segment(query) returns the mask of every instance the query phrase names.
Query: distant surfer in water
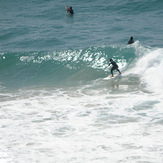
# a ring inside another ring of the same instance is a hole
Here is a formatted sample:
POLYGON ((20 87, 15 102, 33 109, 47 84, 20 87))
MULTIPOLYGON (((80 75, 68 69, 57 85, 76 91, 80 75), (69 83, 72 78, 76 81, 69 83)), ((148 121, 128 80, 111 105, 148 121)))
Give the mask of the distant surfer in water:
POLYGON ((72 7, 68 7, 66 4, 65 8, 67 12, 68 13, 72 15, 74 14, 72 7))
POLYGON ((130 41, 129 39, 128 44, 130 44, 134 43, 133 37, 130 37, 130 41))
POLYGON ((109 66, 111 64, 112 64, 111 71, 112 76, 110 77, 114 77, 113 74, 113 70, 115 70, 116 69, 119 73, 120 75, 121 73, 119 69, 118 68, 118 64, 117 66, 116 62, 111 59, 110 60, 109 66))

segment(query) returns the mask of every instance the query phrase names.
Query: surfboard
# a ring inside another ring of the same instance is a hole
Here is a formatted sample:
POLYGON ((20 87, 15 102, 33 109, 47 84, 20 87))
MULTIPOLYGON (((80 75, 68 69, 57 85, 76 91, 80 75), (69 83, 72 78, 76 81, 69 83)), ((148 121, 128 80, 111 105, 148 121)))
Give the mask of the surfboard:
POLYGON ((117 79, 121 77, 121 74, 117 74, 115 75, 112 77, 113 76, 108 76, 105 78, 103 79, 106 80, 113 79, 117 79))

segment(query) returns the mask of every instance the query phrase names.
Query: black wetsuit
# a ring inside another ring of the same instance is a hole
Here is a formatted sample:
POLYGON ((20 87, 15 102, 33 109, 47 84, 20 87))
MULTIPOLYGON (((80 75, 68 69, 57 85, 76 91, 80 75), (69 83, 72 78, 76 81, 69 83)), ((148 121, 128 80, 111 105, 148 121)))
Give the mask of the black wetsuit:
POLYGON ((113 70, 117 69, 116 70, 121 74, 121 73, 118 68, 118 65, 115 63, 117 62, 111 61, 109 65, 112 64, 113 66, 111 69, 111 73, 113 77, 113 70))
POLYGON ((74 14, 73 10, 72 9, 68 9, 67 12, 71 13, 69 14, 74 14))
POLYGON ((128 42, 128 44, 130 44, 134 43, 134 42, 131 38, 128 42))

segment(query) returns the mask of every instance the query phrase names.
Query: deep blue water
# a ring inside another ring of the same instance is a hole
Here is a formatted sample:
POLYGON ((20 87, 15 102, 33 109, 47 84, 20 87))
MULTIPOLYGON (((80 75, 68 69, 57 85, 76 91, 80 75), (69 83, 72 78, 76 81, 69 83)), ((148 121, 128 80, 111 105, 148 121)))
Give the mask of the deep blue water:
POLYGON ((125 45, 130 37, 133 36, 135 40, 139 40, 143 44, 156 47, 162 47, 162 32, 163 13, 162 8, 163 2, 160 0, 144 1, 136 0, 131 2, 118 0, 114 1, 107 0, 99 1, 77 1, 70 1, 68 4, 64 1, 54 1, 50 0, 32 1, 5 1, 1 0, 0 5, 1 13, 0 18, 1 36, 0 34, 1 44, 0 48, 2 52, 10 51, 11 52, 38 51, 42 50, 51 51, 58 49, 77 49, 102 45, 125 45), (72 16, 66 16, 65 7, 66 4, 73 7, 75 14, 72 16))

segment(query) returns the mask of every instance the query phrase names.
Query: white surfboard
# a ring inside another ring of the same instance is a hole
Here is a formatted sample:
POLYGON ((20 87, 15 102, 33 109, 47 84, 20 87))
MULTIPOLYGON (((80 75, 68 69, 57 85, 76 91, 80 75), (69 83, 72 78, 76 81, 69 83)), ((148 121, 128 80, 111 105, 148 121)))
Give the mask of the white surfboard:
POLYGON ((113 79, 117 79, 121 77, 121 74, 117 74, 115 75, 112 77, 113 76, 108 76, 105 78, 103 79, 106 80, 113 79))

